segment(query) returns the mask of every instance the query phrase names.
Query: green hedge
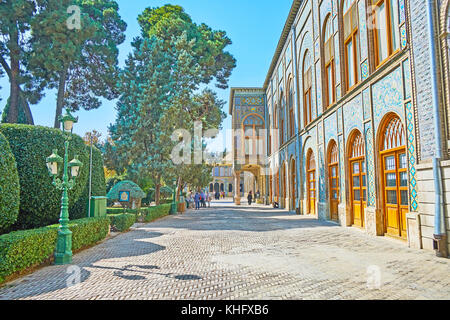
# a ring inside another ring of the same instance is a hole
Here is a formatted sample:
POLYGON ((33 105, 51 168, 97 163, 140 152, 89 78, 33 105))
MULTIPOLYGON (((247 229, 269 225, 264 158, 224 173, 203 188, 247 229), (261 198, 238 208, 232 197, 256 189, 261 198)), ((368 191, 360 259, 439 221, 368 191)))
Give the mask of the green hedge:
POLYGON ((108 215, 109 218, 111 223, 111 227, 116 231, 120 232, 124 232, 129 230, 131 226, 133 226, 136 222, 136 214, 126 213, 124 214, 112 215, 108 215))
MULTIPOLYGON (((17 231, 6 234, 0 236, 0 284, 7 277, 52 260, 56 245, 58 225, 54 225, 46 227, 21 231, 17 231)), ((68 226, 73 233, 72 238, 72 250, 76 251, 95 244, 100 241, 106 238, 109 232, 109 226, 110 220, 106 217, 98 217, 71 221, 68 226)))
POLYGON ((0 233, 7 231, 10 226, 16 222, 19 213, 20 197, 20 191, 19 178, 17 170, 15 158, 11 151, 9 144, 4 135, 0 133, 0 233))
MULTIPOLYGON (((93 147, 92 160, 92 185, 91 196, 106 196, 106 183, 105 179, 104 170, 103 158, 101 152, 95 147, 93 147)), ((84 218, 88 216, 88 210, 89 188, 89 178, 88 178, 82 194, 78 200, 70 210, 70 219, 80 219, 84 218)), ((90 153, 90 146, 86 146, 86 149, 89 155, 90 153)), ((89 166, 89 163, 86 165, 89 166)))
MULTIPOLYGON (((0 124, 0 132, 4 134, 9 143, 16 160, 21 189, 20 196, 20 209, 17 221, 13 230, 22 230, 41 227, 57 223, 59 219, 62 193, 52 185, 52 179, 49 175, 45 160, 51 154, 53 149, 57 149, 60 156, 64 155, 64 134, 61 130, 44 127, 15 124, 0 124)), ((69 208, 71 209, 81 195, 88 179, 89 169, 89 155, 82 139, 74 134, 69 149, 69 160, 73 159, 75 154, 79 154, 79 160, 84 164, 82 168, 75 187, 69 192, 69 208)))
POLYGON ((145 208, 141 211, 143 211, 144 218, 144 222, 148 223, 170 214, 171 205, 169 204, 164 204, 166 205, 162 205, 154 207, 145 208))
MULTIPOLYGON (((107 208, 107 214, 110 215, 117 215, 122 214, 124 213, 124 209, 122 208, 107 208)), ((138 213, 140 212, 136 209, 125 209, 125 213, 140 214, 138 213)), ((143 209, 144 208, 141 208, 141 212, 143 209)))

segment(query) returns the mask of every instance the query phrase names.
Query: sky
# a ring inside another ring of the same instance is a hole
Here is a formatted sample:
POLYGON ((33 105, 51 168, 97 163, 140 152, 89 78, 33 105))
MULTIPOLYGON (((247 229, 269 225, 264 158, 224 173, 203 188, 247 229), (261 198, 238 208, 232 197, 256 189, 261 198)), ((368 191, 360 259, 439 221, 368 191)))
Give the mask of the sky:
MULTIPOLYGON (((126 40, 120 47, 119 63, 122 68, 128 55, 131 51, 131 40, 140 34, 140 30, 137 20, 138 15, 147 7, 159 7, 169 3, 182 6, 197 24, 205 23, 216 30, 225 30, 233 44, 226 49, 232 53, 237 60, 237 66, 233 72, 229 82, 229 87, 259 87, 263 85, 278 42, 293 0, 180 0, 176 1, 128 0, 118 0, 120 16, 127 23, 126 40)), ((116 113, 115 108, 116 100, 108 101, 102 99, 102 105, 99 109, 88 111, 80 111, 74 114, 79 117, 79 121, 74 127, 74 132, 82 136, 86 133, 95 129, 101 133, 103 140, 108 134, 108 126, 115 121, 116 113)), ((34 119, 36 125, 53 126, 56 103, 56 90, 47 90, 43 99, 36 105, 31 106, 34 119)), ((209 87, 216 91, 220 99, 226 101, 224 109, 228 117, 223 124, 224 132, 231 128, 231 118, 228 112, 229 90, 218 89, 212 83, 209 87)), ((0 110, 3 110, 9 95, 9 83, 7 77, 3 77, 0 81, 0 110)), ((212 151, 222 151, 226 146, 229 151, 232 143, 219 138, 208 147, 212 151)))

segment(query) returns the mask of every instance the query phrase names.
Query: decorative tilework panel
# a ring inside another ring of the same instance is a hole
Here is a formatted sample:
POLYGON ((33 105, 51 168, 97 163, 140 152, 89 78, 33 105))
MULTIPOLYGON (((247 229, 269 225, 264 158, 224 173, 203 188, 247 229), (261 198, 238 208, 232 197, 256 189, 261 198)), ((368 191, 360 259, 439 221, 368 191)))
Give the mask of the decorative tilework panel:
MULTIPOLYGON (((334 54, 335 60, 335 67, 336 73, 335 71, 336 81, 336 85, 338 85, 341 83, 340 64, 340 55, 339 50, 340 46, 339 45, 340 43, 338 34, 337 33, 334 37, 334 41, 335 55, 334 54)), ((340 96, 340 92, 339 95, 337 97, 339 100, 340 96)))
POLYGON ((363 119, 362 98, 360 93, 352 100, 343 106, 344 119, 345 137, 347 138, 352 130, 356 128, 363 132, 363 128, 362 127, 363 123, 363 119))
POLYGON ((399 23, 401 24, 405 22, 405 16, 406 18, 405 11, 405 0, 399 0, 399 14, 400 12, 399 19, 399 23))
MULTIPOLYGON (((264 100, 263 97, 244 97, 246 98, 241 98, 241 105, 248 106, 260 106, 264 104, 264 100)), ((238 97, 237 99, 239 99, 238 97)))
POLYGON ((361 60, 365 60, 368 56, 367 43, 367 35, 366 14, 365 0, 360 0, 358 4, 359 19, 360 37, 360 50, 361 60))
MULTIPOLYGON (((333 0, 332 10, 333 14, 333 16, 337 16, 338 10, 337 11, 338 5, 337 1, 339 0, 333 0)), ((336 28, 335 30, 337 30, 336 28)))
POLYGON ((367 123, 365 126, 366 153, 367 169, 367 177, 368 197, 367 201, 369 206, 373 207, 375 206, 376 198, 375 175, 375 166, 373 134, 371 123, 367 123))
POLYGON ((337 99, 340 99, 341 97, 341 85, 339 85, 341 84, 337 85, 336 90, 337 99))
POLYGON ((338 114, 334 113, 333 114, 324 120, 324 125, 325 131, 324 129, 325 139, 325 146, 328 146, 329 141, 334 138, 336 141, 337 139, 337 115, 338 114))
POLYGON ((322 121, 319 121, 317 126, 318 134, 318 145, 323 144, 323 125, 322 121))
POLYGON ((401 45, 402 49, 405 49, 407 45, 407 38, 406 25, 404 24, 400 27, 400 31, 401 45))
POLYGON ((372 95, 374 115, 374 132, 377 132, 380 123, 385 114, 392 111, 397 113, 402 119, 404 113, 402 79, 402 73, 401 66, 372 86, 372 95))
POLYGON ((370 90, 371 89, 367 88, 363 91, 363 102, 364 116, 364 120, 370 119, 371 117, 371 103, 370 94, 370 90))
POLYGON ((317 61, 320 57, 320 42, 318 39, 315 43, 314 48, 314 61, 317 61))
POLYGON ((407 102, 406 106, 407 122, 408 142, 409 169, 409 173, 410 201, 411 208, 410 208, 412 212, 417 212, 418 208, 417 176, 416 165, 417 161, 416 159, 415 140, 415 128, 414 113, 413 108, 411 102, 407 102))
POLYGON ((320 60, 317 64, 316 62, 316 77, 317 97, 317 115, 321 115, 323 106, 322 105, 322 97, 321 78, 321 67, 320 60))
POLYGON ((369 70, 368 59, 366 59, 361 65, 361 76, 363 81, 367 79, 369 75, 369 70))
POLYGON ((342 122, 343 119, 342 114, 342 108, 339 108, 337 111, 337 120, 338 122, 337 127, 339 135, 341 132, 342 134, 343 129, 342 122))
POLYGON ((332 0, 323 0, 320 6, 320 25, 323 27, 326 16, 332 12, 332 0))
POLYGON ((319 36, 319 29, 320 31, 319 22, 319 18, 320 20, 318 6, 318 1, 313 1, 313 21, 314 29, 313 31, 314 37, 312 38, 317 39, 319 36))
POLYGON ((404 99, 406 100, 411 98, 411 73, 409 59, 408 59, 403 62, 403 69, 404 77, 403 75, 404 83, 404 99))

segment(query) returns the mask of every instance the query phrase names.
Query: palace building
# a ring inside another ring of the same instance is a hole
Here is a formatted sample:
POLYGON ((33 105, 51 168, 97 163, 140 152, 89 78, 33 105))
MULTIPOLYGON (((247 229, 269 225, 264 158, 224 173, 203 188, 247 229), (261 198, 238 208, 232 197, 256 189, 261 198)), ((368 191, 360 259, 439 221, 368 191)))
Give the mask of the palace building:
MULTIPOLYGON (((412 248, 434 250, 441 256, 447 256, 450 230, 450 106, 450 74, 449 70, 450 44, 450 16, 449 1, 397 0, 294 0, 263 86, 232 88, 230 94, 230 111, 234 131, 233 152, 234 185, 240 185, 243 172, 252 173, 267 205, 277 202, 281 207, 298 214, 334 221, 342 226, 359 228, 374 236, 387 236, 397 238, 412 248)), ((240 204, 241 195, 235 190, 235 203, 240 204)))

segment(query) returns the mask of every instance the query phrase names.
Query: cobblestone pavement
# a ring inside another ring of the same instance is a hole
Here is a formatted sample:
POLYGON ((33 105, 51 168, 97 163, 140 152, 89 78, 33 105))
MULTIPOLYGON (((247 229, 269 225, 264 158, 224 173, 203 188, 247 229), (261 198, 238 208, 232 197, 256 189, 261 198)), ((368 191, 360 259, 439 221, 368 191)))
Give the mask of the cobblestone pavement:
POLYGON ((407 249, 406 244, 393 239, 369 236, 357 229, 340 227, 332 223, 324 222, 265 207, 236 207, 229 203, 222 202, 207 210, 191 211, 184 215, 167 217, 151 224, 138 224, 129 232, 117 236, 74 256, 74 265, 80 267, 49 266, 8 284, 0 289, 0 299, 241 299, 450 299, 450 260, 436 258, 433 252, 407 249), (80 270, 81 284, 67 287, 77 277, 77 270, 80 270), (380 287, 375 286, 379 271, 380 287))

